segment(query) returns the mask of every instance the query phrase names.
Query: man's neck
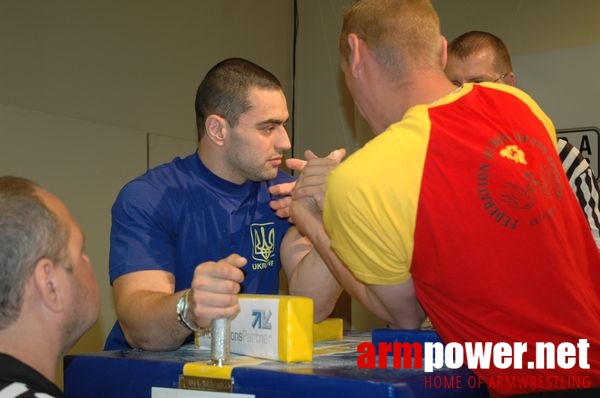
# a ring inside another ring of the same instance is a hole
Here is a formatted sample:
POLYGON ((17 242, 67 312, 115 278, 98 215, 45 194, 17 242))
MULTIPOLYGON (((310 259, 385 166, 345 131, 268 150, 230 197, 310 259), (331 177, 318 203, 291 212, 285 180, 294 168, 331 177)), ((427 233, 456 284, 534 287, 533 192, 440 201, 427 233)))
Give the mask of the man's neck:
POLYGON ((45 333, 47 330, 40 326, 28 328, 19 327, 12 324, 9 328, 0 331, 0 352, 10 355, 38 371, 50 381, 55 382, 56 375, 56 371, 61 353, 59 351, 59 342, 50 334, 45 333))
POLYGON ((371 126, 376 134, 381 133, 391 125, 403 119, 406 112, 411 108, 418 105, 428 105, 439 101, 456 90, 456 88, 445 76, 442 72, 438 73, 434 71, 428 73, 419 73, 399 84, 392 90, 389 85, 384 89, 380 91, 381 95, 377 102, 382 105, 376 112, 377 118, 372 121, 371 126))

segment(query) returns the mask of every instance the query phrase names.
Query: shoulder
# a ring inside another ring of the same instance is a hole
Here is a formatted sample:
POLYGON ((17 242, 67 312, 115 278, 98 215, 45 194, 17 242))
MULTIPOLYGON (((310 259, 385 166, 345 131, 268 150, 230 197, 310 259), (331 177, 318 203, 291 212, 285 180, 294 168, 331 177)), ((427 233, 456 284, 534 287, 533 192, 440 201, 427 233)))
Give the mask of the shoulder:
POLYGON ((178 192, 183 192, 185 189, 184 185, 190 182, 189 174, 192 167, 193 155, 183 158, 176 158, 170 162, 156 166, 148 170, 143 174, 135 178, 124 185, 120 191, 115 202, 115 205, 134 202, 140 205, 153 203, 169 197, 176 197, 178 192))
POLYGON ((481 88, 486 88, 490 90, 484 90, 490 95, 501 95, 503 92, 506 99, 506 94, 508 94, 527 106, 537 117, 554 131, 554 126, 546 114, 532 97, 524 91, 516 87, 505 84, 493 83, 482 83, 475 85, 481 88))
POLYGON ((429 136, 429 126, 425 121, 427 117, 427 107, 417 107, 410 109, 402 120, 390 126, 382 133, 374 137, 361 148, 352 154, 329 174, 327 189, 332 185, 338 186, 342 190, 347 190, 347 187, 367 187, 371 186, 380 187, 386 187, 392 181, 401 180, 405 174, 411 175, 415 172, 414 168, 419 165, 428 146, 429 136))
POLYGON ((162 193, 166 188, 147 178, 148 173, 127 183, 119 192, 112 208, 113 214, 117 214, 122 211, 126 211, 126 212, 132 208, 151 208, 157 206, 161 202, 162 193))

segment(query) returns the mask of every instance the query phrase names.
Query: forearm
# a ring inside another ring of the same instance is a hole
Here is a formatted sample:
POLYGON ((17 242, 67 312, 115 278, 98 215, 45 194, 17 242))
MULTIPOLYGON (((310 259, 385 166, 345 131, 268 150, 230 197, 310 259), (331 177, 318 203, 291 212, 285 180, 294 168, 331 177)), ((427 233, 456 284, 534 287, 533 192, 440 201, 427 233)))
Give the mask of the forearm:
POLYGON ((312 246, 311 242, 294 227, 290 227, 286 233, 281 244, 280 253, 283 270, 287 276, 289 291, 291 295, 303 296, 311 298, 314 304, 314 322, 319 322, 330 315, 340 294, 342 289, 312 246))
POLYGON ((302 259, 296 267, 289 278, 289 290, 291 295, 296 295, 309 297, 313 299, 314 305, 314 321, 319 322, 328 317, 331 313, 342 291, 342 289, 321 258, 316 250, 311 249, 302 259))
POLYGON ((327 265, 330 271, 349 294, 371 312, 386 323, 397 328, 416 328, 421 324, 425 317, 423 310, 413 294, 412 286, 392 287, 398 292, 396 297, 386 297, 381 294, 387 288, 383 287, 367 285, 358 280, 354 276, 331 248, 331 242, 321 223, 310 227, 311 232, 309 237, 314 244, 320 255, 327 265))
POLYGON ((190 335, 191 331, 178 321, 176 309, 178 299, 185 291, 169 294, 160 292, 140 291, 131 294, 126 303, 122 303, 117 306, 117 315, 127 341, 133 347, 151 351, 172 350, 182 345, 186 338, 190 335))
MULTIPOLYGON (((304 168, 292 193, 293 200, 290 206, 290 213, 293 217, 297 228, 305 234, 312 243, 319 256, 320 261, 325 263, 330 272, 341 286, 353 297, 379 318, 396 327, 411 328, 418 327, 425 317, 424 312, 417 300, 410 277, 404 282, 389 286, 383 285, 368 285, 353 276, 349 268, 353 264, 344 264, 331 248, 331 241, 324 228, 322 214, 325 201, 325 194, 327 190, 327 176, 343 157, 343 153, 335 154, 336 150, 329 157, 320 159, 307 155, 308 163, 304 168)), ((352 216, 346 213, 347 218, 352 216)))

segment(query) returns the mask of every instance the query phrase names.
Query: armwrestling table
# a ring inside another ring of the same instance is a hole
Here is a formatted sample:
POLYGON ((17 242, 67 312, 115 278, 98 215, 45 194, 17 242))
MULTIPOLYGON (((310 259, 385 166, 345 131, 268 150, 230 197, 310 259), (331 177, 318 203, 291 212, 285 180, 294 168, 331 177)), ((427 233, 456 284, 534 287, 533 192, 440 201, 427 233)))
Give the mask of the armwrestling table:
POLYGON ((466 368, 453 369, 443 368, 427 374, 421 369, 393 369, 390 357, 386 369, 360 369, 357 365, 357 345, 363 341, 410 342, 439 341, 435 332, 374 330, 373 333, 350 333, 345 335, 343 340, 318 343, 314 347, 313 361, 309 363, 287 363, 240 356, 232 354, 231 380, 221 380, 222 384, 207 383, 202 378, 185 374, 184 365, 192 363, 207 363, 210 357, 210 351, 198 349, 191 343, 171 352, 150 352, 138 350, 112 351, 66 356, 64 363, 64 383, 65 395, 69 398, 150 398, 152 387, 181 388, 195 390, 223 391, 244 394, 253 394, 256 398, 351 397, 427 398, 476 397, 489 397, 485 387, 470 387, 466 380, 474 374, 466 368), (462 382, 450 386, 432 382, 436 378, 462 382))

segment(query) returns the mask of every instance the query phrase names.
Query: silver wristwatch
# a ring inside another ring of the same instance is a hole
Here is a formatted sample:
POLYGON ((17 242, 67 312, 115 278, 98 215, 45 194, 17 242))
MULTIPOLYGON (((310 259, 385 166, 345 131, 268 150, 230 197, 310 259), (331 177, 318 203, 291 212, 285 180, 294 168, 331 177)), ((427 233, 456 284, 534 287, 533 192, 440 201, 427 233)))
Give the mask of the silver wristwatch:
POLYGON ((183 325, 187 327, 190 331, 197 332, 203 328, 197 326, 194 322, 188 319, 188 296, 191 290, 187 290, 178 300, 176 308, 178 321, 183 325))

